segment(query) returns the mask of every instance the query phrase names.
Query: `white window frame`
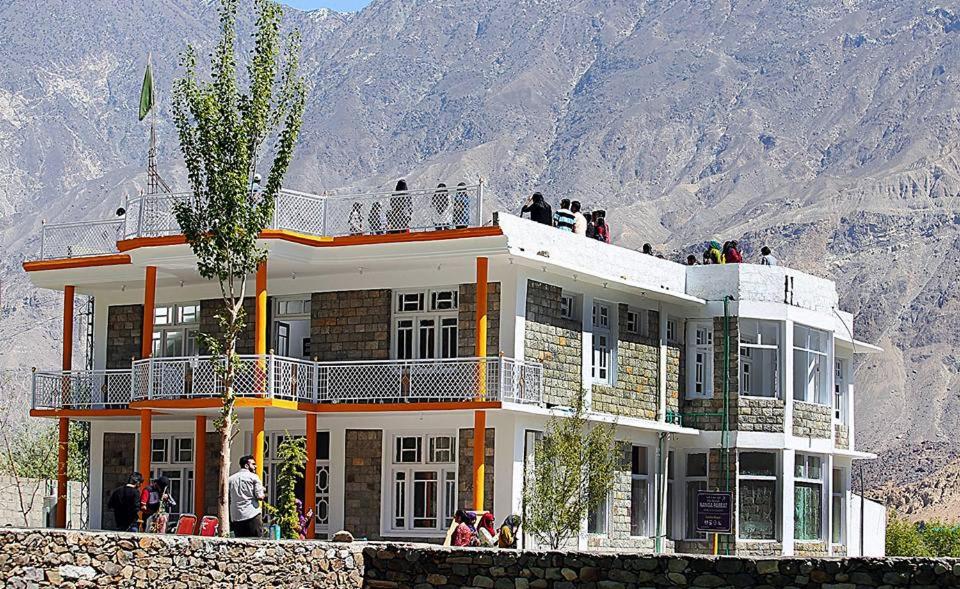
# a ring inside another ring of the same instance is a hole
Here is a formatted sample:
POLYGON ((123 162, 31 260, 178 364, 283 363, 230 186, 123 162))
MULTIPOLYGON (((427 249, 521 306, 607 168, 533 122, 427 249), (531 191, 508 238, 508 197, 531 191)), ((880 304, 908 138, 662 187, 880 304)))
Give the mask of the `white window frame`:
POLYGON ((693 514, 690 511, 691 507, 689 501, 689 489, 692 482, 698 485, 698 490, 707 490, 709 487, 709 473, 710 469, 709 460, 709 451, 702 452, 689 452, 686 456, 686 461, 684 473, 684 513, 685 515, 683 523, 684 529, 684 539, 688 541, 704 541, 708 539, 708 533, 698 533, 694 530, 689 530, 690 519, 692 516, 695 528, 696 520, 695 506, 693 514), (703 475, 690 475, 690 456, 703 455, 705 466, 703 475), (700 488, 699 483, 704 483, 700 488))
POLYGON ((846 490, 845 486, 846 476, 845 469, 838 467, 833 467, 831 474, 831 521, 830 525, 831 543, 835 545, 846 545, 846 540, 846 490), (838 540, 834 542, 834 530, 833 519, 838 519, 840 526, 838 540), (838 473, 839 477, 839 485, 835 484, 838 482, 832 473, 838 473), (839 512, 837 509, 837 500, 839 500, 839 512))
POLYGON ((560 317, 569 320, 576 320, 578 316, 577 311, 579 307, 578 300, 578 296, 572 293, 566 292, 561 292, 560 299, 560 317))
POLYGON ((830 393, 834 389, 832 385, 835 366, 831 369, 831 364, 830 360, 831 352, 832 333, 827 331, 795 323, 794 329, 793 354, 794 386, 794 400, 809 403, 823 405, 833 405, 830 393), (818 366, 822 367, 811 385, 808 374, 804 380, 805 387, 798 387, 796 377, 800 371, 810 366, 809 356, 814 356, 819 358, 818 366), (818 334, 824 343, 824 350, 819 350, 814 348, 809 344, 814 334, 818 334), (803 339, 803 343, 798 346, 797 339, 803 339))
POLYGON ((680 343, 680 328, 682 324, 682 320, 676 317, 668 316, 666 322, 666 336, 665 341, 669 344, 676 344, 680 343))
POLYGON ((625 324, 623 327, 623 332, 642 337, 648 337, 648 313, 646 310, 633 307, 627 307, 625 318, 625 324))
POLYGON ((589 511, 587 517, 587 534, 594 536, 609 536, 611 520, 611 507, 612 505, 611 496, 612 491, 603 497, 603 502, 594 509, 589 511), (602 527, 591 530, 591 522, 593 514, 602 514, 602 527))
POLYGON ((151 343, 152 357, 189 357, 198 355, 199 351, 197 340, 200 323, 200 302, 173 303, 155 306, 154 314, 154 326, 151 343), (181 343, 180 353, 175 356, 166 356, 167 339, 175 334, 180 337, 181 343), (188 308, 192 316, 192 321, 183 321, 183 315, 188 308), (161 313, 165 319, 158 323, 158 317, 161 313))
POLYGON ((847 424, 847 397, 849 389, 848 383, 850 359, 846 358, 834 358, 834 382, 833 407, 834 423, 847 424))
POLYGON ((630 517, 628 534, 632 537, 650 537, 651 511, 651 483, 652 479, 650 474, 651 470, 650 465, 651 451, 651 447, 638 444, 631 445, 631 481, 630 504, 630 517), (643 508, 643 519, 644 525, 639 534, 634 534, 633 507, 633 481, 638 481, 641 487, 645 489, 645 496, 646 502, 643 508), (643 467, 644 473, 633 473, 633 453, 638 449, 643 449, 643 467))
POLYGON ((459 287, 446 287, 441 288, 395 291, 393 297, 393 310, 391 340, 391 356, 395 359, 424 360, 454 358, 458 357, 459 341, 459 287), (410 338, 411 352, 409 358, 400 358, 400 325, 406 322, 410 323, 412 334, 410 338), (424 356, 421 352, 421 341, 424 329, 433 329, 433 349, 427 352, 433 356, 424 356), (441 295, 452 294, 452 308, 437 309, 441 295), (416 310, 405 310, 407 297, 415 301, 416 310), (433 320, 432 328, 421 324, 433 320), (453 332, 452 339, 448 333, 451 327, 453 332), (445 350, 445 334, 448 346, 445 350))
POLYGON ((714 352, 713 323, 697 321, 688 324, 687 335, 688 340, 687 347, 688 353, 686 399, 699 399, 712 398, 714 391, 714 352))
POLYGON ((791 512, 796 518, 796 489, 802 484, 820 486, 820 503, 819 507, 820 517, 819 536, 813 539, 800 539, 795 536, 797 527, 795 522, 794 542, 823 542, 825 531, 825 495, 824 472, 828 463, 822 456, 797 452, 795 456, 794 481, 794 494, 791 512), (811 465, 818 462, 820 471, 818 477, 811 476, 813 472, 811 466, 811 465))
POLYGON ((782 483, 778 475, 781 467, 781 459, 779 453, 770 451, 756 451, 752 449, 746 452, 739 452, 737 456, 737 489, 745 481, 773 481, 775 486, 773 495, 775 503, 773 517, 773 538, 745 538, 740 535, 741 527, 739 504, 739 493, 736 500, 738 504, 735 508, 737 520, 737 540, 756 542, 777 542, 780 535, 780 523, 778 515, 782 509, 780 494, 782 483), (773 475, 746 474, 742 474, 740 456, 747 453, 763 454, 773 456, 773 475))
POLYGON ((782 363, 780 342, 783 340, 782 323, 777 321, 747 318, 740 318, 739 323, 739 374, 739 395, 744 397, 769 398, 780 399, 782 394, 782 363), (745 383, 752 383, 753 367, 756 361, 753 350, 773 351, 773 356, 775 363, 772 369, 774 373, 773 381, 775 389, 772 395, 749 392, 745 389, 745 383), (776 327, 776 340, 772 343, 763 342, 762 335, 763 330, 759 327, 764 323, 776 327), (756 324, 757 328, 755 332, 757 343, 745 342, 743 338, 744 331, 743 326, 756 324))
POLYGON ((193 504, 194 496, 194 470, 196 446, 193 434, 177 433, 165 434, 151 435, 151 481, 165 473, 169 478, 180 478, 180 497, 173 497, 177 504, 171 513, 195 513, 193 504), (189 460, 180 460, 179 453, 180 447, 183 440, 189 440, 191 445, 189 460), (164 447, 164 460, 155 460, 154 451, 155 442, 161 442, 164 447))
POLYGON ((383 437, 388 445, 384 449, 384 473, 382 499, 381 533, 385 536, 440 537, 444 535, 450 524, 458 503, 458 435, 456 431, 423 432, 419 431, 397 431, 383 437), (414 485, 416 481, 416 475, 422 473, 432 473, 436 475, 436 512, 437 526, 428 528, 414 526, 414 485), (395 450, 399 438, 420 438, 421 455, 419 461, 396 462, 395 450), (434 462, 430 450, 434 445, 430 441, 439 438, 451 438, 450 462, 434 462), (403 477, 404 482, 402 504, 397 504, 397 487, 398 475, 403 477), (403 519, 403 526, 397 526, 398 515, 403 519))
POLYGON ((614 324, 615 320, 613 314, 614 304, 603 301, 594 301, 592 309, 592 346, 590 375, 593 383, 604 385, 612 385, 614 381, 616 340, 614 336, 614 324))

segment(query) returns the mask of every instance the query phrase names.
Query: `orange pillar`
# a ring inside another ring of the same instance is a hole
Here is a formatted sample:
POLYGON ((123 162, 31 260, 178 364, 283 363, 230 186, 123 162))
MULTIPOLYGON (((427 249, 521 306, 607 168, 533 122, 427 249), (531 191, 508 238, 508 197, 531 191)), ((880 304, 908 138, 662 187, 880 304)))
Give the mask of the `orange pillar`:
POLYGON ((254 353, 258 355, 265 355, 267 352, 267 284, 267 264, 265 260, 258 266, 256 274, 255 315, 255 335, 254 344, 255 348, 254 353))
MULTIPOLYGON (((478 256, 476 270, 476 326, 475 355, 483 360, 487 355, 487 334, 488 258, 478 256)), ((474 417, 473 480, 474 511, 484 510, 485 444, 486 415, 484 410, 476 410, 474 417)), ((479 364, 480 371, 478 392, 477 396, 479 400, 486 400, 487 387, 486 382, 486 362, 481 360, 479 364)))
MULTIPOLYGON (((153 266, 147 266, 145 270, 144 301, 141 341, 141 359, 151 358, 152 353, 152 339, 154 327, 155 311, 156 283, 157 269, 153 266)), ((150 481, 151 475, 152 412, 147 408, 140 411, 141 433, 139 453, 139 459, 140 471, 146 485, 150 481)))
POLYGON ((205 494, 205 484, 206 426, 206 416, 195 416, 195 423, 194 464, 194 513, 200 518, 204 514, 205 494))
MULTIPOLYGON (((306 416, 305 439, 307 457, 304 475, 304 512, 313 509, 316 515, 316 477, 317 473, 316 469, 317 449, 316 443, 317 437, 317 415, 309 412, 306 416)), ((315 537, 315 520, 313 520, 306 531, 306 536, 309 540, 315 537)))
POLYGON ((264 464, 264 447, 265 437, 264 433, 265 417, 265 408, 253 408, 253 455, 256 465, 256 474, 262 481, 264 464))
MULTIPOLYGON (((59 431, 58 442, 57 485, 57 499, 55 515, 56 527, 65 528, 67 524, 67 498, 68 480, 67 476, 69 448, 69 418, 60 418, 58 424, 59 431)), ((63 315, 62 354, 62 370, 66 372, 72 370, 72 354, 75 288, 72 284, 64 287, 63 315)), ((65 405, 69 400, 69 380, 64 378, 65 405)))

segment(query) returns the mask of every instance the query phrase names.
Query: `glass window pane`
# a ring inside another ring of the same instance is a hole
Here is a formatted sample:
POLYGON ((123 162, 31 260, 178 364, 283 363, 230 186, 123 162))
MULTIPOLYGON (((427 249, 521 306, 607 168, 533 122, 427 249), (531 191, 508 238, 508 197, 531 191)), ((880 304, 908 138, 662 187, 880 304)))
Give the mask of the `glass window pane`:
POLYGON ((777 349, 740 347, 740 391, 742 395, 776 398, 779 390, 778 362, 779 353, 777 349))
POLYGON ((607 514, 608 502, 606 498, 600 504, 589 512, 588 517, 588 533, 599 534, 605 534, 607 531, 607 514))
POLYGON ((831 531, 831 541, 835 544, 839 544, 843 542, 843 524, 842 501, 842 496, 834 495, 832 498, 832 508, 831 518, 832 522, 831 531))
POLYGON ((632 446, 632 474, 637 475, 644 475, 648 474, 647 449, 646 447, 638 446, 632 446))
POLYGON ((814 456, 809 456, 807 459, 808 468, 807 469, 807 478, 816 479, 821 479, 822 473, 821 466, 822 462, 820 457, 814 456))
POLYGON ((648 528, 647 522, 648 504, 648 485, 646 479, 637 478, 633 478, 631 483, 630 524, 630 534, 633 536, 646 536, 648 528))
POLYGON ((687 458, 687 467, 686 472, 687 476, 707 477, 707 454, 703 453, 698 454, 689 454, 687 458))
POLYGON ((395 474, 394 493, 394 528, 405 528, 405 513, 406 491, 406 476, 404 472, 398 472, 395 474))
POLYGON ((163 357, 173 357, 182 356, 184 341, 183 332, 179 330, 169 331, 164 333, 164 344, 163 357))
POLYGON ((413 476, 413 503, 413 528, 438 528, 437 518, 438 508, 438 473, 430 471, 423 472, 415 472, 413 476))
POLYGON ((795 540, 819 540, 821 536, 821 485, 812 483, 805 483, 797 482, 795 488, 795 507, 794 511, 795 527, 795 540))
POLYGON ((843 492, 842 470, 836 468, 832 470, 832 490, 834 493, 843 492))
POLYGON ((760 452, 739 452, 739 471, 741 475, 768 476, 776 476, 776 455, 772 453, 760 452))
POLYGON ((739 536, 744 539, 775 540, 776 502, 776 481, 768 480, 740 480, 739 485, 739 498, 738 502, 739 522, 739 536))
POLYGON ((706 490, 707 486, 706 481, 688 481, 686 488, 686 504, 687 508, 686 527, 686 539, 702 539, 706 537, 706 533, 698 533, 696 529, 697 493, 701 490, 706 490))
POLYGON ((317 459, 320 460, 329 460, 330 454, 330 433, 325 431, 323 432, 317 432, 316 437, 317 459))

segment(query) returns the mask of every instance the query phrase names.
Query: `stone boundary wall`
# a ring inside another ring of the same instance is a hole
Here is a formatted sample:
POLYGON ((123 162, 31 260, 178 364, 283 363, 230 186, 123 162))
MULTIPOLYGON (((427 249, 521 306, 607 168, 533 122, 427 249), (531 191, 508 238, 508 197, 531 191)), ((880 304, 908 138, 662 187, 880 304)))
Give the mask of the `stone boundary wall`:
POLYGON ((880 587, 960 587, 960 559, 878 558, 795 558, 761 559, 697 556, 463 549, 398 543, 340 544, 316 541, 269 541, 5 528, 0 530, 0 584, 11 587, 136 587, 159 586, 182 587, 301 587, 374 589, 479 587, 489 589, 626 589, 640 587, 796 587, 800 589, 854 589, 880 587))
MULTIPOLYGON (((56 480, 35 479, 23 477, 17 480, 14 476, 0 476, 0 526, 9 526, 45 527, 47 512, 43 501, 49 496, 48 492, 55 492, 56 480)), ((82 526, 85 507, 81 500, 84 490, 84 483, 77 481, 69 481, 67 496, 67 528, 77 529, 82 526)))

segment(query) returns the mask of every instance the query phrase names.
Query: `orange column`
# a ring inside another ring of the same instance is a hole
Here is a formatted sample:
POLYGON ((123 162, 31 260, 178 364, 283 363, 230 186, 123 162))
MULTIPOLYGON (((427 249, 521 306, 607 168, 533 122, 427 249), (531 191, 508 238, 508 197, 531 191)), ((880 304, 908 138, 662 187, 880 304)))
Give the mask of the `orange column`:
MULTIPOLYGON (((58 424, 59 431, 58 442, 57 483, 57 500, 55 513, 56 527, 65 528, 67 524, 67 498, 68 480, 67 476, 69 448, 69 418, 60 418, 58 424)), ((63 315, 62 354, 62 371, 72 371, 72 354, 75 288, 72 284, 64 287, 63 315)), ((64 404, 68 404, 70 380, 64 377, 64 404)))
MULTIPOLYGON (((266 260, 258 266, 256 276, 255 315, 255 334, 254 343, 255 347, 254 354, 261 356, 266 356, 267 326, 267 269, 266 260)), ((256 465, 257 474, 262 480, 264 463, 264 434, 265 412, 264 408, 254 408, 253 413, 254 428, 253 435, 253 454, 256 465)), ((261 367, 261 379, 266 383, 265 367, 261 367)), ((264 385, 263 390, 267 389, 264 385)))
MULTIPOLYGON (((141 359, 151 358, 152 353, 152 339, 154 328, 157 269, 153 266, 147 266, 145 270, 144 301, 141 341, 141 359)), ((146 485, 151 480, 152 411, 146 408, 140 411, 141 433, 139 455, 140 471, 146 485)))
POLYGON ((262 481, 264 464, 264 446, 265 438, 264 434, 265 416, 265 408, 254 408, 253 413, 253 455, 256 465, 256 474, 262 481))
MULTIPOLYGON (((317 434, 317 415, 309 412, 306 416, 305 439, 307 457, 304 476, 304 512, 313 509, 316 514, 316 470, 317 448, 316 444, 317 434)), ((313 520, 306 531, 306 536, 309 540, 315 537, 315 520, 313 520)))
POLYGON ((200 518, 204 514, 205 494, 205 478, 206 432, 206 416, 195 416, 194 467, 194 513, 200 518))
MULTIPOLYGON (((476 326, 475 355, 482 359, 487 356, 487 334, 488 258, 478 256, 476 270, 476 326)), ((484 507, 485 441, 486 419, 485 411, 476 409, 474 417, 473 480, 473 486, 474 510, 481 511, 484 507)), ((482 360, 479 363, 479 384, 477 396, 479 400, 486 400, 487 387, 486 382, 486 362, 482 360)))

